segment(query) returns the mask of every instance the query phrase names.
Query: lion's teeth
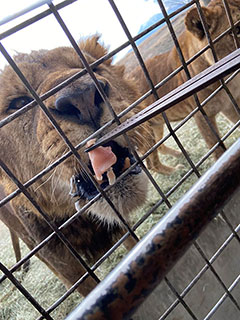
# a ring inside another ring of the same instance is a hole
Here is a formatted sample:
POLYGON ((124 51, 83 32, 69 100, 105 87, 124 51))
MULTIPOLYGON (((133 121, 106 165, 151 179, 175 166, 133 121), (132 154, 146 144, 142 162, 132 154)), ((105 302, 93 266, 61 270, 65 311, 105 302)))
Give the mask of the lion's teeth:
POLYGON ((109 183, 109 185, 113 185, 115 183, 116 179, 115 173, 113 171, 112 166, 109 170, 108 168, 107 175, 109 183))
POLYGON ((130 166, 130 164, 131 166, 129 157, 126 157, 124 163, 123 171, 127 170, 130 166))
POLYGON ((86 144, 87 147, 90 147, 95 144, 96 140, 96 138, 92 139, 90 139, 86 144))
POLYGON ((73 196, 72 197, 76 196, 77 192, 77 190, 74 176, 72 176, 70 180, 70 188, 69 195, 73 196))
POLYGON ((77 202, 76 200, 75 204, 75 208, 77 211, 78 212, 79 212, 81 208, 78 200, 77 202))
POLYGON ((103 181, 103 177, 101 176, 100 180, 99 177, 98 178, 95 174, 94 177, 98 184, 101 184, 103 181))

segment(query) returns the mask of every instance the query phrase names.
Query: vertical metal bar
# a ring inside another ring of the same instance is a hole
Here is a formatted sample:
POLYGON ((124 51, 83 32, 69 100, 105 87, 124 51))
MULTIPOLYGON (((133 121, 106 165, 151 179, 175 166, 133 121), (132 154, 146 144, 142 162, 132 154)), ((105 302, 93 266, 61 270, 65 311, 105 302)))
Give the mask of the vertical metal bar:
MULTIPOLYGON (((120 124, 120 121, 117 115, 113 109, 110 103, 108 98, 103 89, 99 83, 94 73, 90 67, 84 55, 71 34, 55 7, 51 2, 49 6, 58 22, 75 50, 79 56, 84 66, 91 77, 98 91, 109 110, 112 116, 117 124, 120 124)), ((92 176, 88 174, 90 179, 94 184, 94 185, 98 191, 102 194, 117 216, 126 229, 128 231, 129 231, 133 238, 137 241, 139 241, 139 239, 135 233, 133 231, 127 222, 116 208, 105 192, 102 189, 92 176)), ((81 161, 81 164, 87 173, 89 173, 89 171, 86 165, 81 161)), ((79 159, 79 154, 78 157, 79 159)))
MULTIPOLYGON (((122 17, 118 9, 113 0, 108 0, 114 11, 122 27, 132 46, 134 52, 144 73, 147 82, 156 100, 160 99, 159 98, 159 97, 152 81, 148 71, 139 51, 122 17)), ((187 152, 184 148, 182 144, 175 133, 174 133, 165 113, 166 112, 162 112, 162 115, 167 126, 170 132, 177 144, 180 149, 198 177, 200 177, 200 175, 194 164, 190 158, 187 152)))
MULTIPOLYGON (((213 41, 211 38, 209 31, 208 25, 207 24, 199 2, 199 0, 196 0, 196 4, 200 19, 206 36, 208 41, 209 47, 210 45, 211 50, 215 63, 218 61, 217 53, 216 52, 213 41)), ((236 101, 231 93, 229 89, 226 85, 224 79, 221 79, 220 81, 223 87, 228 95, 230 100, 234 107, 237 113, 240 115, 240 109, 236 101)), ((229 15, 230 15, 230 10, 228 11, 229 15)), ((229 10, 229 7, 228 8, 229 10)), ((227 11, 227 8, 226 9, 227 11)))
POLYGON ((239 39, 237 35, 236 28, 233 21, 231 13, 228 2, 226 0, 222 0, 227 16, 229 23, 232 29, 232 32, 234 36, 234 40, 236 48, 239 48, 240 47, 240 43, 239 39))
MULTIPOLYGON (((158 0, 159 5, 165 18, 170 32, 176 48, 179 56, 179 58, 183 66, 183 68, 187 77, 187 79, 191 79, 191 76, 189 71, 185 60, 180 46, 175 32, 172 26, 171 22, 169 18, 162 0, 158 0)), ((198 97, 196 93, 193 96, 196 104, 203 116, 205 120, 217 139, 224 151, 225 150, 227 150, 225 146, 212 124, 209 120, 207 115, 205 111, 202 107, 198 97)), ((195 4, 199 4, 197 0, 195 4)), ((200 175, 199 171, 198 173, 198 177, 200 175)), ((211 43, 208 43, 211 45, 212 41, 211 43)))
POLYGON ((239 243, 240 245, 240 238, 238 234, 233 227, 231 223, 227 217, 223 209, 221 212, 221 216, 224 220, 225 222, 228 226, 231 231, 236 239, 239 243))

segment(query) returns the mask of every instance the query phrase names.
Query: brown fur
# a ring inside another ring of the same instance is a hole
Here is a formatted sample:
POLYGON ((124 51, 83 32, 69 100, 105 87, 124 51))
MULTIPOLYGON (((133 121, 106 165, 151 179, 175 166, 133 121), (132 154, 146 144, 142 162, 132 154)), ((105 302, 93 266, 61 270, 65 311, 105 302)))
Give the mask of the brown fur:
MULTIPOLYGON (((39 107, 35 107, 17 119, 1 128, 1 143, 0 156, 3 161, 23 184, 68 151, 68 148, 39 107)), ((95 101, 95 88, 89 75, 84 75, 46 100, 45 104, 53 114, 61 128, 74 146, 90 135, 99 127, 111 119, 110 113, 102 101, 96 108, 95 101), (56 108, 56 100, 70 96, 73 100, 76 107, 81 113, 81 120, 73 121, 67 110, 67 114, 58 114, 56 108)), ((70 225, 62 230, 68 240, 84 259, 92 264, 108 249, 123 231, 117 217, 105 200, 99 199, 83 214, 70 225)), ((30 54, 19 54, 14 58, 17 64, 39 96, 76 73, 83 69, 80 59, 72 48, 64 47, 46 51, 37 51, 30 54)), ((76 212, 74 201, 69 195, 71 177, 82 172, 80 165, 72 155, 54 170, 40 179, 28 189, 30 194, 53 223, 58 226, 64 222, 76 212)), ((11 201, 12 211, 7 215, 0 213, 0 218, 7 225, 32 249, 52 232, 50 228, 33 205, 28 201, 26 197, 21 194, 11 201)), ((135 100, 138 94, 133 83, 123 78, 124 67, 113 66, 109 59, 94 70, 96 78, 104 85, 108 85, 108 98, 117 113, 121 111, 135 100)), ((50 267, 68 288, 84 274, 84 269, 58 238, 54 237, 51 241, 38 252, 37 256, 50 267)), ((145 202, 147 186, 144 174, 140 173, 127 176, 113 186, 107 194, 121 214, 127 219, 130 212, 145 202)), ((6 67, 0 77, 0 119, 3 119, 15 110, 9 109, 14 99, 19 97, 30 96, 28 92, 15 73, 10 67, 6 67)), ((98 43, 98 37, 93 37, 79 44, 90 64, 107 53, 106 49, 98 43)), ((3 171, 0 171, 1 184, 6 195, 14 191, 17 187, 3 171)), ((79 292, 85 295, 97 284, 89 276, 79 288, 79 292)), ((83 148, 79 150, 80 158, 88 165, 89 159, 83 148)), ((121 138, 116 140, 119 146, 127 147, 125 139, 121 138)), ((138 134, 136 130, 132 135, 132 139, 139 143, 138 134)), ((84 205, 88 200, 80 199, 80 206, 84 205)))
MULTIPOLYGON (((5 218, 6 220, 6 225, 8 226, 12 244, 16 260, 17 263, 21 258, 21 253, 19 239, 16 233, 7 222, 7 218, 5 218)), ((4 206, 0 208, 0 216, 5 217, 11 217, 12 214, 14 214, 11 207, 9 204, 9 203, 4 206)), ((4 193, 3 188, 0 184, 0 198, 4 198, 5 194, 4 193)))
MULTIPOLYGON (((196 7, 190 9, 185 18, 186 29, 180 36, 178 40, 185 59, 187 61, 209 43, 202 29, 200 19, 196 7)), ((170 74, 181 65, 179 57, 175 46, 171 51, 156 56, 147 60, 146 65, 153 82, 155 85, 170 74)), ((213 0, 207 7, 202 7, 206 22, 209 27, 209 31, 212 39, 214 39, 229 27, 228 20, 222 2, 218 0, 213 0)), ((229 98, 223 90, 218 95, 205 105, 204 109, 217 133, 216 115, 221 111, 234 123, 239 120, 239 116, 233 108, 229 98)), ((187 99, 166 111, 169 121, 178 121, 184 119, 190 112, 196 108, 196 104, 193 97, 187 99)), ((214 60, 210 49, 208 50, 188 66, 192 77, 205 69, 214 63, 214 60)), ((199 129, 209 148, 217 143, 217 139, 210 129, 200 112, 197 112, 194 117, 199 129)), ((219 60, 236 49, 232 34, 228 34, 214 46, 219 60)), ((156 91, 160 98, 183 83, 188 80, 184 71, 183 70, 156 91)), ((148 162, 149 168, 161 173, 169 174, 175 170, 176 168, 166 166, 161 163, 158 157, 158 152, 157 150, 150 155, 148 162)), ((152 144, 160 140, 163 136, 164 119, 159 115, 150 120, 153 138, 152 144)), ((142 95, 150 89, 140 67, 137 67, 129 76, 137 81, 140 91, 142 95)), ((240 0, 228 1, 230 6, 234 22, 238 21, 240 17, 240 0)), ((213 84, 205 89, 200 91, 198 95, 200 102, 204 100, 221 84, 218 82, 213 84)), ((239 77, 238 75, 228 86, 235 99, 239 99, 239 91, 238 87, 239 77)), ((160 152, 175 156, 179 156, 181 153, 164 145, 160 145, 160 152)), ((221 156, 224 151, 219 146, 213 155, 216 159, 221 156)), ((146 99, 147 106, 155 101, 153 94, 146 99)), ((145 152, 148 150, 144 149, 141 151, 145 152)))

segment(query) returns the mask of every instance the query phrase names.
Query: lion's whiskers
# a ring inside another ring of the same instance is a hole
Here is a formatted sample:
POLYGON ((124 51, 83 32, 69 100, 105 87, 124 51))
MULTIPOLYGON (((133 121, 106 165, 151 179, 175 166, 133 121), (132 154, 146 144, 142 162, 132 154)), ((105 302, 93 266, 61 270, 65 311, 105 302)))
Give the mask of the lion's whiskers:
POLYGON ((38 186, 36 188, 34 191, 35 192, 40 188, 46 184, 52 177, 55 173, 56 169, 57 168, 55 168, 51 175, 44 181, 38 186))
MULTIPOLYGON (((39 185, 38 185, 34 191, 35 192, 40 188, 43 186, 51 179, 55 172, 57 168, 54 168, 54 169, 50 176, 44 181, 39 185)), ((47 165, 47 166, 51 165, 54 161, 55 160, 49 160, 48 164, 47 165)))
MULTIPOLYGON (((60 180, 61 182, 62 173, 64 169, 64 163, 57 168, 55 168, 55 169, 52 176, 50 177, 52 178, 51 183, 51 201, 56 203, 59 204, 59 198, 60 198, 64 201, 65 201, 64 197, 56 197, 56 193, 57 187, 62 184, 59 184, 60 180), (58 173, 57 175, 56 177, 56 173, 58 173)), ((65 149, 60 156, 60 157, 64 155, 68 150, 68 148, 65 148, 65 149)), ((70 179, 68 182, 70 188, 70 179)))
MULTIPOLYGON (((58 166, 58 173, 57 177, 56 174, 53 180, 52 178, 51 185, 51 201, 56 203, 59 204, 59 196, 57 200, 55 192, 58 186, 61 179, 62 173, 64 168, 65 167, 61 166, 59 168, 58 166), (59 171, 60 169, 60 173, 59 171)), ((54 175, 57 171, 56 169, 54 172, 54 175)), ((64 198, 63 201, 65 200, 64 198)), ((53 176, 52 177, 53 179, 53 176)))
POLYGON ((144 136, 146 135, 139 134, 141 133, 136 130, 134 133, 135 133, 135 134, 134 138, 138 146, 139 145, 144 145, 148 147, 149 149, 151 146, 151 144, 150 144, 148 139, 144 136))

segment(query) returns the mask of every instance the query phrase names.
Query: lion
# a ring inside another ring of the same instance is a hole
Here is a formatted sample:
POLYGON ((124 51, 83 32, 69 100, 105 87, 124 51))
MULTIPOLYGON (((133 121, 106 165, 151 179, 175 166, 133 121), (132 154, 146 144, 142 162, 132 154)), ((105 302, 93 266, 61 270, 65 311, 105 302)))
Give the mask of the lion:
MULTIPOLYGON (((1 127, 1 139, 0 158, 21 183, 25 183, 67 153, 69 149, 41 108, 37 106, 29 110, 13 121, 1 127)), ((111 120, 112 116, 88 72, 58 91, 43 102, 73 146, 77 146, 81 141, 85 140, 103 125, 111 120)), ((99 194, 98 190, 86 174, 76 157, 72 155, 53 170, 41 177, 27 189, 29 193, 51 223, 58 227, 76 213, 75 205, 81 208, 99 194)), ((103 197, 99 197, 88 209, 62 230, 68 241, 83 259, 91 266, 109 249, 118 238, 126 232, 121 221, 112 208, 103 197)), ((42 95, 85 68, 76 52, 72 47, 60 47, 50 50, 33 51, 29 54, 17 54, 13 59, 38 95, 42 95)), ((117 179, 127 168, 129 172, 115 182, 106 192, 109 199, 127 222, 130 214, 145 202, 148 188, 147 178, 139 164, 129 169, 136 161, 125 138, 120 137, 103 146, 103 150, 107 149, 116 159, 111 168, 117 179)), ((53 232, 35 206, 22 193, 10 201, 11 210, 6 215, 4 210, 0 210, 0 218, 31 250, 53 232)), ((124 66, 115 66, 109 58, 92 69, 97 80, 117 114, 136 100, 139 94, 134 82, 124 78, 124 66)), ((87 272, 84 268, 59 239, 56 235, 36 255, 60 278, 68 289, 87 272)), ((17 75, 10 66, 6 66, 0 76, 0 121, 14 113, 33 100, 31 95, 17 75)), ((99 42, 99 36, 91 36, 78 44, 90 65, 107 53, 107 48, 99 42)), ((18 188, 2 168, 0 174, 2 190, 6 197, 18 188)), ((85 296, 96 286, 96 280, 88 276, 78 288, 79 293, 85 296)), ((78 154, 94 179, 94 170, 88 154, 80 147, 78 154)), ((139 145, 144 134, 141 130, 147 130, 143 126, 138 133, 136 130, 129 135, 132 142, 139 145)), ((109 187, 109 182, 105 171, 100 181, 95 180, 102 188, 109 187)), ((137 241, 130 237, 126 245, 129 250, 137 241)))
MULTIPOLYGON (((10 205, 8 204, 0 208, 0 218, 1 216, 5 217, 5 223, 8 227, 10 235, 11 241, 16 261, 17 262, 21 260, 21 251, 19 238, 17 234, 13 228, 12 230, 11 223, 11 218, 12 214, 14 214, 10 205)), ((24 271, 28 271, 29 269, 30 262, 28 259, 23 265, 23 269, 24 271)), ((0 195, 2 199, 4 196, 3 189, 1 185, 0 186, 0 195)))
MULTIPOLYGON (((178 39, 185 61, 187 61, 208 44, 208 42, 197 8, 193 7, 187 13, 185 17, 185 29, 178 39)), ((181 62, 175 46, 170 51, 153 57, 146 60, 146 66, 154 85, 155 85, 165 78, 181 65, 181 62)), ((239 114, 234 108, 226 93, 222 90, 203 107, 212 126, 219 137, 219 132, 216 121, 216 115, 221 111, 231 122, 236 123, 239 119, 239 114)), ((215 39, 226 30, 230 27, 222 1, 218 0, 212 0, 207 7, 202 7, 202 9, 211 38, 215 39)), ((182 120, 197 107, 193 95, 166 111, 169 122, 182 120)), ((215 63, 214 58, 210 48, 187 66, 192 77, 196 75, 215 63)), ((211 149, 218 141, 217 137, 210 128, 200 111, 197 111, 194 116, 195 121, 209 149, 211 149)), ((236 49, 232 32, 228 32, 225 36, 214 45, 218 60, 224 57, 236 49)), ((188 80, 185 71, 181 71, 168 81, 158 88, 157 94, 162 97, 188 80)), ((147 159, 148 168, 163 174, 170 174, 179 167, 172 167, 162 164, 159 159, 157 149, 147 159)), ((152 145, 162 139, 164 127, 164 120, 161 114, 149 120, 153 138, 152 145)), ((133 79, 138 83, 138 88, 142 95, 150 89, 141 68, 139 66, 129 73, 128 77, 133 79)), ((240 0, 230 0, 228 3, 230 8, 234 23, 238 21, 240 17, 240 0)), ((219 81, 198 92, 198 97, 200 102, 204 101, 220 85, 219 81)), ((237 102, 240 94, 238 88, 239 76, 236 76, 227 86, 237 102)), ((162 144, 159 148, 159 151, 164 154, 169 154, 176 157, 180 156, 181 152, 162 144)), ((213 154, 214 158, 217 159, 223 154, 224 148, 220 145, 213 154)), ((154 95, 150 95, 145 101, 149 105, 155 101, 154 95)), ((235 29, 238 37, 240 36, 240 28, 238 25, 235 29)), ((141 152, 147 152, 146 147, 141 152)))

